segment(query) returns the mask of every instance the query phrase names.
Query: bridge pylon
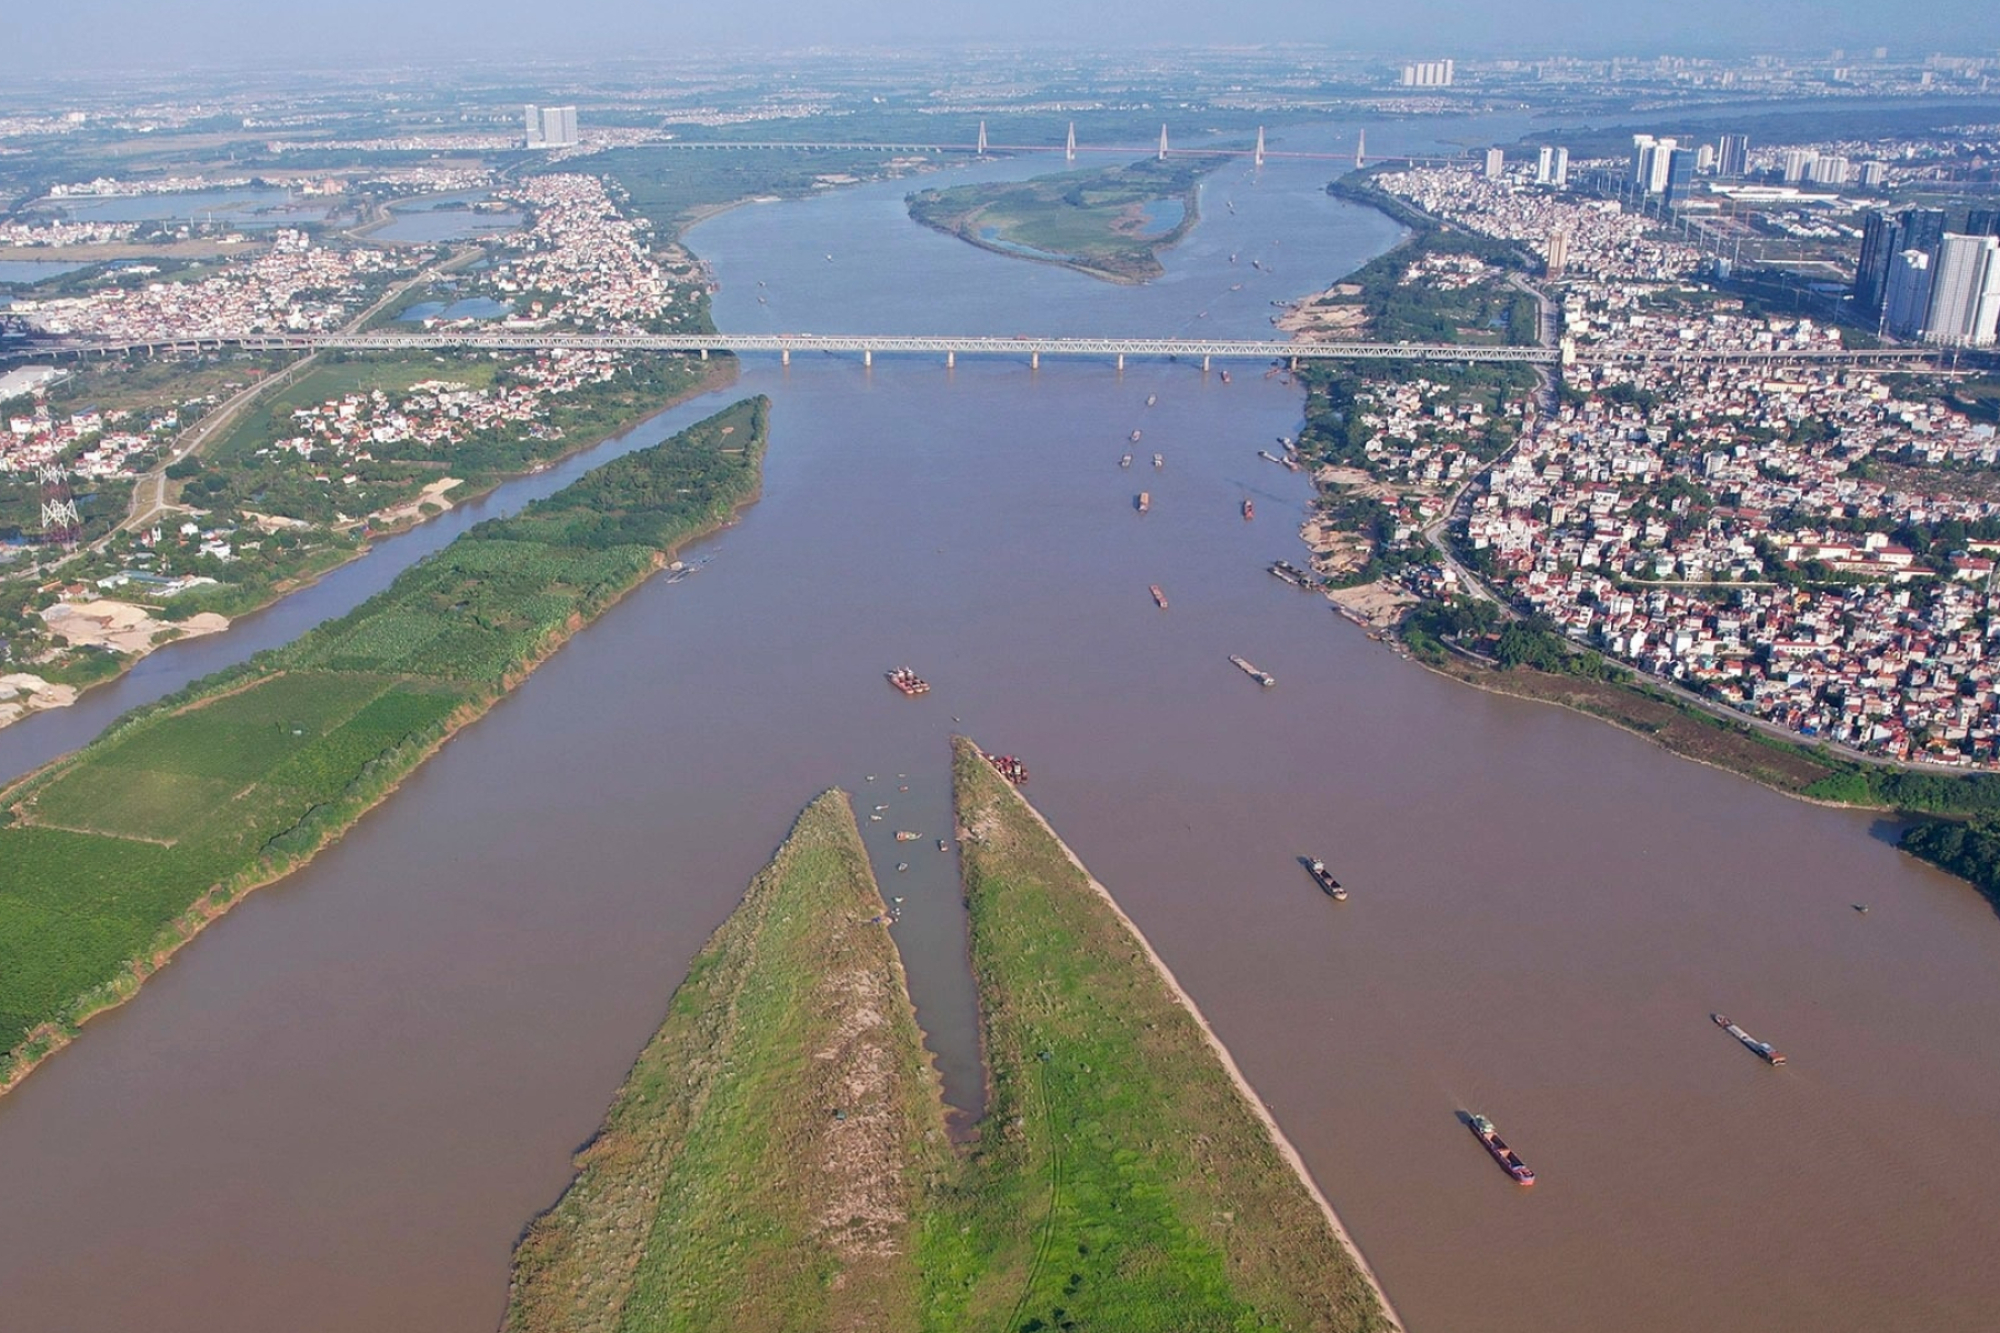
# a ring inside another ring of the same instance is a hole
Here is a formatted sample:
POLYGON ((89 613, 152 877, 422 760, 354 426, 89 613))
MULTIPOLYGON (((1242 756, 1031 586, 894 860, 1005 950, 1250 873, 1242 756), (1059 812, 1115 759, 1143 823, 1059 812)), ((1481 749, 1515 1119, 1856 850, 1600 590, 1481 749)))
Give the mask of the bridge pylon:
POLYGON ((1253 165, 1260 170, 1265 164, 1266 149, 1265 130, 1263 126, 1259 126, 1253 156, 1253 165))
POLYGON ((1167 124, 1162 123, 1157 155, 1157 160, 1162 162, 1166 160, 1169 148, 1167 124))
POLYGON ((976 151, 976 155, 980 157, 988 156, 988 139, 986 122, 982 119, 979 124, 976 151))
POLYGON ((1069 122, 1065 152, 1066 162, 1075 163, 1077 152, 1076 135, 1074 122, 1069 122))

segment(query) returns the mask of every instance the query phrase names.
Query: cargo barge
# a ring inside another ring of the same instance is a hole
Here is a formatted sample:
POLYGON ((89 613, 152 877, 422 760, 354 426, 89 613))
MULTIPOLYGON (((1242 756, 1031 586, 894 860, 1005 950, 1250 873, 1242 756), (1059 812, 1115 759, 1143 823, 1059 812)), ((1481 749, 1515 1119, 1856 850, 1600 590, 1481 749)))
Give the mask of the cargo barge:
POLYGON ((1486 1116, 1473 1114, 1469 1117, 1468 1126, 1494 1159, 1514 1180, 1523 1185, 1531 1185, 1536 1181, 1535 1172, 1500 1138, 1494 1125, 1486 1116))
POLYGON ((1239 655, 1231 655, 1228 660, 1239 669, 1265 687, 1275 686, 1275 677, 1257 667, 1239 655))
POLYGON ((1322 859, 1314 857, 1307 860, 1307 867, 1313 878, 1328 896, 1337 901, 1346 901, 1349 892, 1332 874, 1322 859))
POLYGON ((1714 1013, 1710 1016, 1714 1023, 1769 1065, 1776 1066, 1786 1064, 1786 1057, 1769 1044, 1754 1038, 1739 1026, 1731 1022, 1725 1015, 1714 1013))
POLYGON ((888 680, 894 687, 907 696, 914 697, 928 693, 930 689, 929 683, 919 676, 909 667, 903 666, 891 670, 885 673, 888 680))
POLYGON ((1270 573, 1281 580, 1297 588, 1310 591, 1315 589, 1317 582, 1315 576, 1288 561, 1280 560, 1272 563, 1267 569, 1270 573))

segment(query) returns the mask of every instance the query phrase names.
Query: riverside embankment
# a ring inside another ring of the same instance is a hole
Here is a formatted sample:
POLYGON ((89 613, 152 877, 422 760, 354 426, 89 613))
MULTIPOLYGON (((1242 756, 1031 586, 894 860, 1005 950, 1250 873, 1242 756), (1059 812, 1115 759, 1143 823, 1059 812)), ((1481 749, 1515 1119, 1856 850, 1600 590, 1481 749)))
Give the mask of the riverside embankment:
POLYGON ((84 1020, 131 997, 147 977, 250 890, 284 877, 340 836, 456 732, 483 714, 576 632, 660 566, 680 544, 720 525, 756 491, 768 406, 760 399, 740 404, 647 451, 623 457, 518 515, 472 531, 362 607, 268 658, 196 683, 179 695, 122 719, 85 749, 0 792, 0 896, 12 910, 0 946, 0 1093, 70 1041, 84 1020))

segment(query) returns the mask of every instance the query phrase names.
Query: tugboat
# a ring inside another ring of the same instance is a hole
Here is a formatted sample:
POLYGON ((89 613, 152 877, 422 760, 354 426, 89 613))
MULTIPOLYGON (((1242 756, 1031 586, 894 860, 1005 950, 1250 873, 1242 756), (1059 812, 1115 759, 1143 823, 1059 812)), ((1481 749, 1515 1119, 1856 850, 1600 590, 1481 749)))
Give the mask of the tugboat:
POLYGON ((1245 521, 1249 521, 1254 519, 1255 514, 1253 501, 1247 497, 1242 502, 1241 508, 1242 516, 1245 521))
POLYGON ((1240 656, 1232 654, 1229 658, 1231 663, 1258 682, 1261 686, 1270 687, 1275 685, 1275 677, 1269 673, 1258 668, 1240 656))
POLYGON ((1340 882, 1334 878, 1322 859, 1314 857, 1306 860, 1308 871, 1326 894, 1336 901, 1345 901, 1349 893, 1340 882))
POLYGON ((1156 452, 1153 456, 1153 465, 1156 469, 1160 469, 1164 467, 1164 461, 1163 454, 1156 452))
POLYGON ((1120 466, 1123 468, 1129 468, 1132 463, 1132 456, 1129 452, 1121 457, 1120 466))
POLYGON ((1132 442, 1136 442, 1140 439, 1142 434, 1141 430, 1135 428, 1128 437, 1132 442))
POLYGON ((1486 1116, 1474 1114, 1469 1117, 1468 1126, 1497 1162, 1514 1180, 1523 1185, 1532 1185, 1535 1181, 1535 1172, 1500 1138, 1493 1123, 1486 1116))
POLYGON ((928 693, 931 687, 927 681, 920 677, 909 667, 903 666, 891 670, 885 673, 888 680, 893 686, 907 696, 913 697, 928 693))
POLYGON ((1159 584, 1149 585, 1149 590, 1158 607, 1163 610, 1168 608, 1168 601, 1159 584))
POLYGON ((1136 509, 1141 515, 1150 511, 1150 497, 1149 492, 1141 491, 1136 498, 1136 509))
POLYGON ((1722 1014, 1714 1013, 1710 1016, 1714 1023, 1769 1065, 1776 1066, 1786 1064, 1786 1057, 1769 1044, 1754 1038, 1722 1014))

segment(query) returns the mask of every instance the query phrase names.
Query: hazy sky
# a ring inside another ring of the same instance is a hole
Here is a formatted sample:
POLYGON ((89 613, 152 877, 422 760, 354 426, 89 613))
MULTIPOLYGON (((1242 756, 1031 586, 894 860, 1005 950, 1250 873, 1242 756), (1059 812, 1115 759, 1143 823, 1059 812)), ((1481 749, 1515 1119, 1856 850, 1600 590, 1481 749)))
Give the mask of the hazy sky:
POLYGON ((0 0, 0 78, 10 67, 68 73, 111 65, 364 63, 420 64, 453 54, 516 59, 648 54, 697 47, 864 46, 964 42, 1074 43, 1096 49, 1154 45, 1308 43, 1400 54, 1519 54, 1746 50, 1823 51, 1836 46, 1994 55, 2000 48, 2000 4, 1993 0, 1451 0, 972 0, 0 0))

